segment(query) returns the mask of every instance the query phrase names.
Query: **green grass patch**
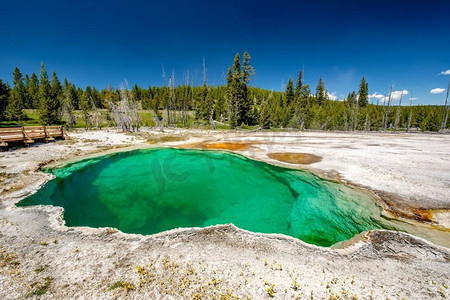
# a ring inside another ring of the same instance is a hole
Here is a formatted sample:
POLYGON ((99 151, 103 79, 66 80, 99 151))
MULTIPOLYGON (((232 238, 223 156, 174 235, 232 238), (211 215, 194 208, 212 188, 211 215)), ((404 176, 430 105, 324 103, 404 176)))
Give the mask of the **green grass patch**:
POLYGON ((42 266, 39 267, 34 270, 36 273, 38 273, 42 272, 45 268, 42 266))
POLYGON ((156 123, 153 117, 153 115, 151 111, 149 110, 140 110, 138 113, 140 120, 141 118, 142 126, 152 127, 156 126, 156 123))
POLYGON ((32 295, 39 296, 40 296, 46 293, 49 289, 53 280, 53 278, 51 277, 47 277, 45 278, 44 278, 43 282, 36 282, 31 285, 31 289, 32 287, 33 289, 29 295, 30 296, 34 296, 32 295))

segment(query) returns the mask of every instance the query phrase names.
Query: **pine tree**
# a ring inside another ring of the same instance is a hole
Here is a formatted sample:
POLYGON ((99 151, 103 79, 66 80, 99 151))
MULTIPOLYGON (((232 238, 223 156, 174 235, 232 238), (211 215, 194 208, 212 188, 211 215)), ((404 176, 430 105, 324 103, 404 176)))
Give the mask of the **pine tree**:
POLYGON ((307 101, 308 97, 310 96, 311 92, 310 88, 308 84, 304 84, 303 75, 303 70, 300 70, 297 78, 295 90, 295 96, 298 101, 299 97, 301 100, 300 102, 304 102, 307 101))
POLYGON ((239 53, 236 53, 233 64, 232 68, 229 69, 229 73, 227 87, 228 85, 228 93, 230 98, 229 103, 230 101, 230 124, 232 128, 234 128, 241 124, 241 110, 240 106, 241 102, 240 88, 241 82, 241 77, 240 58, 239 53))
POLYGON ((30 109, 33 108, 32 105, 32 100, 28 92, 29 87, 31 80, 28 74, 26 74, 24 80, 24 108, 30 109))
MULTIPOLYGON (((84 94, 86 94, 88 99, 90 100, 88 101, 92 101, 89 99, 92 98, 92 88, 89 84, 85 89, 84 94)), ((80 104, 80 110, 81 108, 81 102, 80 104)))
POLYGON ((30 78, 28 74, 25 74, 25 76, 23 80, 24 86, 25 88, 28 87, 30 80, 30 78))
POLYGON ((3 82, 0 78, 0 120, 4 120, 6 117, 6 110, 10 93, 10 88, 8 84, 3 82))
POLYGON ((277 96, 270 98, 269 106, 271 111, 270 116, 271 114, 271 127, 279 127, 282 125, 282 121, 281 117, 283 113, 282 108, 283 110, 283 104, 282 93, 278 93, 277 96))
POLYGON ((325 88, 325 84, 321 77, 322 76, 320 76, 317 87, 316 88, 316 99, 320 107, 323 104, 327 98, 327 93, 325 88))
POLYGON ((249 87, 248 85, 254 75, 254 69, 249 62, 251 58, 248 52, 244 52, 242 68, 241 70, 240 54, 236 53, 232 67, 228 69, 227 78, 227 91, 229 102, 228 108, 230 116, 230 124, 232 128, 236 127, 243 124, 251 125, 255 124, 256 118, 254 114, 256 110, 252 109, 253 101, 249 94, 249 87))
POLYGON ((48 80, 48 76, 43 63, 41 63, 40 83, 39 96, 40 101, 39 112, 39 116, 41 121, 44 125, 48 125, 60 122, 60 101, 56 96, 58 89, 58 83, 60 85, 55 73, 54 74, 56 78, 52 78, 52 86, 48 80))
POLYGON ((303 81, 303 70, 300 70, 298 75, 297 78, 295 90, 295 96, 298 100, 302 95, 303 81))
POLYGON ((294 86, 293 81, 290 77, 289 79, 286 88, 285 95, 285 99, 286 99, 285 103, 286 107, 289 107, 294 101, 295 97, 294 90, 294 86))
POLYGON ((295 101, 294 86, 293 81, 290 77, 286 86, 286 90, 284 94, 284 110, 282 116, 282 126, 284 127, 288 127, 291 120, 293 118, 295 101))
MULTIPOLYGON (((102 100, 101 95, 101 93, 94 87, 93 86, 91 94, 92 100, 93 101, 96 108, 103 108, 102 100)), ((132 95, 131 99, 136 102, 138 102, 132 95)), ((140 98, 138 99, 141 99, 141 95, 139 95, 140 98)))
MULTIPOLYGON (((77 96, 76 100, 77 99, 76 103, 74 103, 74 109, 77 110, 81 109, 81 100, 84 93, 83 89, 79 87, 78 87, 76 91, 77 96)), ((114 92, 114 97, 119 97, 115 95, 117 94, 115 93, 114 92)), ((119 98, 115 98, 117 99, 119 98)))
POLYGON ((64 93, 63 110, 67 117, 68 123, 70 128, 74 128, 76 121, 76 119, 73 113, 74 109, 74 102, 76 98, 76 91, 74 85, 70 84, 67 80, 68 79, 64 79, 64 93))
POLYGON ((54 70, 52 74, 51 87, 51 94, 52 98, 60 98, 63 92, 61 84, 57 76, 55 71, 54 70))
POLYGON ((7 107, 8 115, 11 120, 19 120, 23 119, 24 115, 23 111, 25 102, 25 89, 22 76, 20 70, 16 67, 13 73, 13 82, 14 86, 11 92, 10 96, 10 100, 7 107))
POLYGON ((51 89, 51 98, 50 107, 52 114, 52 123, 59 123, 61 120, 61 112, 62 104, 63 90, 60 82, 57 76, 55 71, 52 72, 51 89))
MULTIPOLYGON (((132 97, 135 102, 140 102, 142 99, 142 89, 136 84, 135 84, 132 89, 131 92, 132 97)), ((97 107, 100 107, 99 103, 95 103, 97 107)))
POLYGON ((30 78, 30 81, 27 87, 27 93, 29 98, 29 102, 30 108, 39 108, 39 81, 37 75, 33 72, 30 78))
POLYGON ((85 89, 87 90, 82 94, 79 105, 81 110, 82 110, 85 126, 86 129, 88 129, 90 125, 90 115, 89 113, 92 108, 91 95, 90 96, 91 89, 89 86, 85 89))
POLYGON ((108 108, 107 105, 108 100, 109 101, 111 101, 115 104, 117 104, 117 100, 115 96, 116 96, 114 92, 115 90, 112 85, 113 84, 109 83, 108 88, 103 90, 102 91, 102 98, 106 103, 102 103, 104 104, 101 106, 108 108))
POLYGON ((297 124, 293 124, 299 127, 302 131, 305 127, 305 121, 306 109, 311 92, 310 88, 308 84, 304 84, 303 79, 303 70, 300 70, 297 78, 295 92, 296 105, 295 112, 297 120, 297 124))
POLYGON ((259 124, 262 129, 269 129, 270 127, 270 112, 269 101, 272 96, 272 94, 270 94, 268 99, 263 99, 261 106, 261 111, 259 117, 259 124))
POLYGON ((369 98, 368 95, 368 84, 365 79, 363 76, 360 82, 360 85, 358 95, 359 93, 359 100, 358 98, 359 103, 359 107, 363 107, 367 106, 369 98))
POLYGON ((355 91, 352 91, 352 92, 348 94, 347 98, 345 100, 349 105, 350 106, 354 106, 352 105, 356 104, 357 100, 357 95, 355 91))
POLYGON ((241 92, 241 105, 242 122, 248 125, 253 125, 255 121, 252 108, 253 102, 249 95, 249 82, 252 80, 255 73, 254 68, 251 66, 250 61, 251 58, 249 53, 246 51, 243 57, 242 73, 241 92))

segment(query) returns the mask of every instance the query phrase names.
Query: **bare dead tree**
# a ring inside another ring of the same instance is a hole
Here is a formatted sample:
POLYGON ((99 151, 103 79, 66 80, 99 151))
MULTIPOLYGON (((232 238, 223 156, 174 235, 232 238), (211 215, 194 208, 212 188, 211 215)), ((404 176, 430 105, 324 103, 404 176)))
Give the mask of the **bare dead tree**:
POLYGON ((215 124, 215 120, 213 118, 211 113, 209 120, 210 124, 212 130, 215 130, 216 128, 215 124))
POLYGON ((101 129, 101 114, 98 110, 92 97, 90 97, 91 102, 94 112, 92 116, 92 122, 94 127, 97 128, 101 129))
MULTIPOLYGON (((196 103, 194 95, 194 86, 195 82, 194 78, 195 76, 195 72, 194 75, 192 79, 191 90, 191 104, 194 109, 195 109, 196 105, 196 103)), ((194 123, 195 121, 195 115, 194 117, 194 123)))
POLYGON ((440 132, 443 132, 445 130, 448 117, 448 112, 449 108, 448 105, 448 101, 450 86, 450 80, 448 84, 447 91, 444 106, 444 112, 442 121, 441 126, 440 132))
POLYGON ((366 116, 364 124, 364 131, 368 132, 369 130, 370 132, 370 118, 367 112, 366 115, 366 116))
POLYGON ((302 113, 300 121, 300 129, 302 132, 305 128, 305 117, 303 113, 302 113))
MULTIPOLYGON (((204 97, 203 101, 207 101, 208 97, 210 97, 210 95, 208 95, 209 91, 207 83, 207 71, 205 59, 203 56, 202 69, 203 88, 204 90, 204 97)), ((214 111, 214 103, 211 104, 213 105, 208 105, 208 103, 203 103, 206 109, 205 113, 209 113, 209 119, 210 125, 212 130, 215 130, 215 121, 213 117, 214 111)))
POLYGON ((344 131, 348 131, 349 129, 348 118, 347 113, 345 113, 344 118, 344 131))
POLYGON ((189 96, 190 83, 189 82, 189 71, 187 71, 185 77, 185 88, 183 93, 182 108, 182 123, 183 127, 187 127, 188 125, 188 121, 187 104, 187 100, 189 96))
POLYGON ((140 118, 138 112, 138 105, 133 100, 130 92, 129 91, 127 82, 125 80, 125 84, 122 85, 120 89, 120 100, 116 106, 111 100, 107 101, 109 106, 117 127, 121 128, 124 131, 137 131, 141 124, 140 118))
POLYGON ((108 105, 112 115, 115 123, 117 127, 121 128, 124 131, 126 131, 125 122, 122 117, 122 114, 118 106, 115 105, 113 101, 109 100, 107 100, 108 105))
POLYGON ((301 104, 300 104, 296 107, 296 111, 295 114, 293 118, 292 124, 294 127, 298 127, 300 130, 301 132, 304 128, 304 120, 305 116, 304 114, 304 110, 301 104))
POLYGON ((384 120, 383 131, 386 131, 387 129, 388 121, 390 110, 390 106, 392 98, 393 89, 394 85, 392 81, 391 85, 388 100, 387 105, 386 112, 384 120))
POLYGON ((381 98, 382 105, 381 103, 383 109, 382 109, 381 113, 381 117, 382 121, 381 122, 381 126, 380 130, 383 130, 384 126, 385 119, 386 107, 387 102, 386 100, 388 97, 387 91, 386 93, 385 91, 384 96, 385 97, 381 98))
POLYGON ((157 126, 162 133, 164 130, 163 125, 162 118, 159 117, 155 109, 152 109, 151 112, 157 126))
POLYGON ((176 99, 175 94, 175 80, 174 71, 169 79, 169 108, 168 112, 169 118, 169 122, 168 126, 175 125, 176 127, 176 108, 175 103, 176 99))
POLYGON ((352 104, 350 115, 350 122, 349 131, 353 131, 354 125, 354 117, 355 119, 354 112, 354 104, 352 104))
POLYGON ((359 94, 357 94, 355 103, 354 104, 354 111, 355 111, 354 113, 355 119, 353 131, 357 131, 358 127, 358 120, 359 104, 359 94))
POLYGON ((320 128, 321 131, 325 129, 331 119, 329 115, 327 115, 326 118, 325 122, 324 122, 320 128))
POLYGON ((409 132, 411 127, 412 117, 412 103, 413 97, 412 93, 411 93, 409 109, 408 121, 407 128, 407 132, 409 132))
MULTIPOLYGON (((165 99, 166 112, 167 118, 167 126, 170 126, 171 122, 170 116, 170 96, 168 95, 169 97, 164 97, 165 99)), ((166 73, 164 67, 164 65, 162 65, 162 76, 164 84, 164 92, 165 94, 167 84, 166 79, 166 73)), ((170 82, 169 83, 170 85, 170 82)))
POLYGON ((202 66, 202 78, 204 86, 206 83, 207 85, 207 71, 206 67, 205 58, 203 55, 202 66))
POLYGON ((63 109, 63 113, 67 116, 68 122, 70 128, 74 128, 74 127, 76 123, 76 118, 74 114, 73 113, 74 109, 72 101, 67 90, 68 89, 65 89, 65 93, 63 109))
POLYGON ((174 126, 177 126, 177 112, 178 108, 177 101, 177 97, 175 92, 175 88, 176 84, 175 81, 175 77, 174 70, 172 70, 172 92, 171 97, 172 115, 172 119, 174 126))
POLYGON ((404 91, 402 89, 401 95, 397 109, 395 122, 394 125, 394 132, 396 131, 399 123, 401 111, 401 107, 402 99, 404 91))

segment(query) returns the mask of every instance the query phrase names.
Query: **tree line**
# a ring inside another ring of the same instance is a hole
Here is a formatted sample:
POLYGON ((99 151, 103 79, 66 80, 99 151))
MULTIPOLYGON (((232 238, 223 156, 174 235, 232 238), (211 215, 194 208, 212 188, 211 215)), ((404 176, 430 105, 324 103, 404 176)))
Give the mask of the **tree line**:
POLYGON ((80 111, 86 127, 99 126, 101 115, 98 110, 102 109, 108 112, 106 117, 118 123, 124 128, 137 128, 140 123, 137 110, 147 110, 159 126, 172 126, 189 127, 195 125, 205 125, 215 127, 216 123, 233 128, 295 128, 301 130, 341 130, 346 131, 405 130, 419 129, 423 131, 437 131, 450 127, 446 124, 448 106, 428 105, 393 106, 390 101, 377 105, 369 103, 369 85, 363 76, 356 91, 351 91, 343 101, 330 100, 324 81, 320 76, 314 92, 304 80, 304 71, 300 70, 295 81, 290 77, 284 91, 272 91, 250 86, 255 71, 251 64, 250 54, 246 51, 241 58, 238 52, 227 72, 226 85, 208 85, 205 62, 203 62, 203 84, 197 87, 189 81, 189 73, 186 74, 182 84, 176 85, 174 73, 170 77, 167 85, 164 72, 164 85, 145 88, 135 85, 130 90, 126 84, 118 89, 110 85, 100 91, 94 87, 88 86, 84 89, 77 87, 66 79, 61 83, 54 70, 50 80, 42 63, 39 78, 35 73, 23 75, 17 67, 13 72, 13 88, 0 79, 0 120, 12 120, 21 121, 27 118, 24 109, 37 109, 40 122, 45 125, 65 123, 69 127, 73 127, 77 121, 73 111, 80 111), (124 126, 126 118, 135 120, 132 125, 124 126), (123 116, 124 112, 129 112, 129 116, 123 116))

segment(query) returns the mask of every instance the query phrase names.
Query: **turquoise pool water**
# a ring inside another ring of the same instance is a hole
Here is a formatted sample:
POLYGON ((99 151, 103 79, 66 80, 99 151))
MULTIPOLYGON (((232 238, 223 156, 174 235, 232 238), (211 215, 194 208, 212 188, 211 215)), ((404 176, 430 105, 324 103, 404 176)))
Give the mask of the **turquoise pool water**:
POLYGON ((363 231, 380 228, 395 229, 394 224, 381 217, 381 209, 367 194, 340 184, 322 179, 310 173, 274 166, 237 155, 219 151, 185 150, 166 148, 117 153, 70 164, 60 168, 45 170, 57 176, 35 194, 19 202, 18 207, 42 204, 64 207, 64 218, 67 226, 114 227, 128 233, 152 234, 180 227, 204 227, 210 225, 232 223, 241 228, 255 232, 286 234, 316 245, 329 246, 337 242, 346 240, 363 231))

